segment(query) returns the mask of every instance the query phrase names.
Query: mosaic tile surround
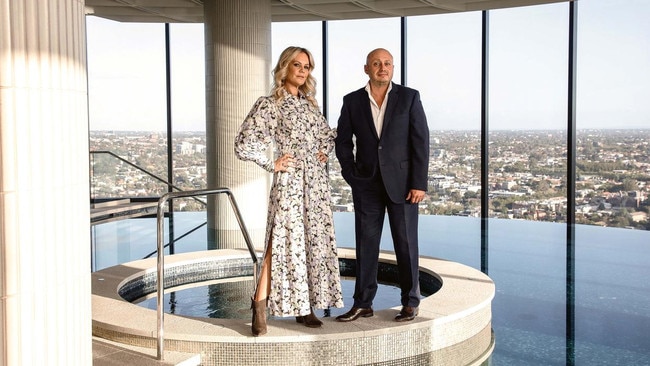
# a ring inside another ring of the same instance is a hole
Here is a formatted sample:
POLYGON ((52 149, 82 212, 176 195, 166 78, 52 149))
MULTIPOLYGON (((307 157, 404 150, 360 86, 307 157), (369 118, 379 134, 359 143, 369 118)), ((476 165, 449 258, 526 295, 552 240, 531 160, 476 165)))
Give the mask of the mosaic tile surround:
MULTIPOLYGON (((164 279, 164 289, 170 289, 185 285, 217 280, 222 280, 253 276, 253 264, 250 258, 231 258, 227 260, 196 262, 190 265, 179 265, 165 268, 164 279)), ((125 300, 131 302, 149 295, 154 295, 157 290, 157 272, 148 272, 130 279, 118 289, 119 295, 125 300)), ((378 273, 378 280, 383 283, 389 283, 394 284, 398 283, 398 270, 395 264, 382 262, 379 266, 378 273)), ((439 278, 423 271, 420 277, 421 291, 428 296, 438 291, 442 285, 439 278)), ((355 260, 348 258, 339 258, 341 276, 354 277, 355 271, 355 260)))
MULTIPOLYGON (((375 309, 375 316, 348 323, 340 323, 330 318, 323 318, 323 328, 312 329, 296 323, 293 319, 269 319, 269 333, 260 337, 251 337, 250 332, 250 320, 199 318, 165 314, 164 325, 165 350, 201 354, 201 365, 474 365, 479 365, 491 354, 494 344, 491 328, 491 303, 496 288, 489 277, 477 270, 457 263, 423 256, 420 264, 423 281, 423 292, 427 291, 424 286, 431 286, 433 294, 422 300, 419 315, 413 322, 395 323, 393 318, 399 308, 375 309)), ((133 300, 155 289, 156 273, 156 258, 122 264, 92 273, 93 307, 93 335, 117 342, 156 349, 157 312, 129 303, 125 298, 133 300)), ((247 251, 227 249, 182 254, 165 257, 165 288, 219 278, 227 282, 235 277, 252 276, 252 264, 247 251)), ((339 248, 339 256, 344 264, 353 263, 354 250, 339 248)), ((395 264, 394 254, 383 251, 379 260, 389 267, 395 264)))

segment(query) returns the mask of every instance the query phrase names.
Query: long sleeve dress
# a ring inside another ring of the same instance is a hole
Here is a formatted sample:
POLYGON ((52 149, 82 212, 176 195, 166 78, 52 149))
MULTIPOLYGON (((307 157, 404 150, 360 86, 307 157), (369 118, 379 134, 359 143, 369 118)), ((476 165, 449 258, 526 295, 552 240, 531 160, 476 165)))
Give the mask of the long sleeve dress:
POLYGON ((293 96, 285 91, 284 97, 279 103, 272 97, 259 97, 242 124, 235 140, 235 152, 239 159, 252 161, 268 171, 273 173, 275 158, 285 153, 292 153, 297 162, 286 172, 275 172, 271 188, 266 231, 266 250, 271 249, 271 288, 267 304, 272 316, 304 316, 310 313, 310 305, 316 308, 343 307, 343 301, 331 205, 329 181, 325 163, 317 160, 317 153, 321 151, 327 154, 332 150, 336 133, 329 125, 318 109, 310 104, 304 96, 293 96), (267 150, 274 148, 274 160, 268 157, 267 150))

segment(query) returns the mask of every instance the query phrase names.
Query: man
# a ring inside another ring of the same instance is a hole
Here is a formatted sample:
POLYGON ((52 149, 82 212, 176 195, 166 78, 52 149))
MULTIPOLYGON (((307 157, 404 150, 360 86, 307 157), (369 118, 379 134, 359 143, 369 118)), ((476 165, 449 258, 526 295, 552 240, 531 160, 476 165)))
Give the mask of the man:
POLYGON ((418 205, 424 197, 427 188, 429 145, 429 132, 427 122, 418 91, 392 83, 394 65, 392 55, 387 50, 379 48, 369 52, 364 69, 370 80, 366 86, 345 96, 337 129, 336 154, 341 166, 342 175, 352 189, 355 217, 356 257, 356 277, 353 308, 349 311, 337 317, 337 321, 353 321, 361 317, 373 316, 372 302, 376 294, 379 250, 385 212, 387 211, 397 260, 402 310, 395 316, 395 321, 409 321, 417 317, 420 298, 419 284, 418 221, 418 205))

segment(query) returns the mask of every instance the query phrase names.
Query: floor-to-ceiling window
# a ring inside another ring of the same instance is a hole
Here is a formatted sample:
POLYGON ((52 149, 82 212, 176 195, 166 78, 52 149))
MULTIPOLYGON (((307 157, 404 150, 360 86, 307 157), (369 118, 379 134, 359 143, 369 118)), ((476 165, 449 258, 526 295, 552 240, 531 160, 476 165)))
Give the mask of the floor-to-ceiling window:
MULTIPOLYGON (((169 190, 169 185, 182 190, 206 188, 205 80, 203 24, 159 24, 123 23, 87 16, 89 106, 91 165, 91 200, 99 201, 108 199, 154 200, 169 190)), ((117 258, 143 257, 155 255, 156 226, 154 222, 145 227, 109 222, 104 225, 92 225, 93 244, 98 242, 97 238, 116 238, 117 242, 139 242, 137 247, 114 246, 114 253, 117 258)), ((191 234, 197 224, 176 220, 166 232, 166 242, 174 243, 180 236, 186 240, 204 240, 204 235, 191 234)), ((196 211, 205 216, 205 206, 195 199, 174 200, 175 211, 196 211)), ((103 266, 101 257, 94 265, 97 269, 103 266)), ((174 253, 174 245, 170 244, 169 251, 174 253)), ((112 221, 101 217, 97 220, 112 221)))
POLYGON ((650 107, 646 101, 650 98, 650 3, 643 0, 618 1, 614 0, 590 0, 579 3, 576 124, 577 132, 576 154, 577 158, 576 209, 576 222, 589 225, 576 225, 575 345, 576 365, 591 364, 598 360, 604 364, 647 364, 642 355, 647 354, 650 344, 645 334, 649 326, 648 307, 650 301, 647 266, 647 251, 650 244, 648 218, 648 189, 650 182, 650 107), (611 242, 603 242, 603 229, 613 233, 611 242), (620 228, 601 229, 603 226, 615 226, 620 228))
POLYGON ((490 202, 489 241, 489 275, 502 289, 493 301, 493 325, 497 339, 497 351, 493 357, 497 364, 518 364, 530 350, 531 343, 538 348, 539 358, 534 364, 549 364, 560 363, 565 360, 566 225, 559 223, 565 221, 566 209, 567 105, 568 5, 558 4, 489 11, 489 192, 490 202), (510 219, 524 219, 515 231, 510 219))
MULTIPOLYGON (((600 364, 645 364, 650 344, 644 334, 650 326, 647 307, 650 291, 647 284, 648 198, 650 175, 650 112, 646 101, 650 96, 650 6, 646 0, 592 0, 579 2, 578 40, 576 221, 576 239, 575 258, 566 258, 567 155, 568 3, 489 11, 489 158, 490 187, 489 274, 497 283, 497 296, 493 303, 493 323, 497 346, 491 362, 497 365, 600 364), (575 263, 575 319, 567 318, 567 262, 575 263), (574 340, 566 335, 573 330, 574 340)), ((400 18, 327 22, 327 59, 322 52, 322 22, 273 23, 272 66, 283 48, 293 44, 309 48, 315 56, 319 103, 327 92, 329 123, 335 127, 344 94, 364 86, 367 80, 362 68, 368 51, 377 47, 388 48, 396 58, 395 81, 419 89, 432 133, 431 185, 423 220, 422 252, 478 267, 480 258, 478 208, 481 53, 481 12, 406 17, 406 55, 400 53, 400 18), (400 74, 402 55, 407 62, 405 78, 400 74), (328 66, 327 81, 322 73, 325 62, 328 66)), ((128 144, 136 153, 120 152, 119 156, 153 156, 163 138, 149 131, 165 131, 164 70, 164 25, 135 25, 92 18, 88 23, 89 77, 91 131, 110 131, 98 138, 91 132, 91 146, 109 150, 128 144), (138 131, 144 138, 120 137, 124 131, 138 131), (113 84, 130 89, 111 92, 113 84), (138 48, 126 51, 132 41, 138 48), (104 70, 96 67, 107 60, 104 70), (112 29, 106 34, 99 27, 112 29)), ((202 28, 198 25, 171 25, 172 114, 174 138, 201 128, 204 104, 202 28), (191 82, 176 74, 188 63, 192 66, 191 82)), ((174 184, 200 186, 200 141, 174 144, 174 168, 187 160, 191 169, 174 171, 174 184)), ((335 210, 350 211, 351 196, 332 157, 330 170, 335 210)), ((115 168, 103 168, 121 181, 97 179, 110 195, 136 179, 128 166, 118 164, 115 168)), ((339 246, 353 247, 353 218, 349 211, 335 214, 339 246)), ((151 241, 152 232, 132 232, 131 241, 151 241)), ((134 249, 116 259, 118 263, 147 254, 134 249)), ((147 163, 146 168, 159 172, 158 164, 147 163)), ((390 239, 386 237, 384 249, 391 249, 390 239)))
POLYGON ((430 246, 434 248, 437 256, 456 260, 480 269, 480 194, 481 158, 480 149, 481 107, 481 12, 406 17, 406 48, 407 72, 405 84, 420 91, 430 130, 431 146, 429 188, 420 210, 422 214, 436 215, 433 224, 423 227, 423 240, 431 240, 430 246), (458 235, 457 227, 464 225, 463 235, 458 235))

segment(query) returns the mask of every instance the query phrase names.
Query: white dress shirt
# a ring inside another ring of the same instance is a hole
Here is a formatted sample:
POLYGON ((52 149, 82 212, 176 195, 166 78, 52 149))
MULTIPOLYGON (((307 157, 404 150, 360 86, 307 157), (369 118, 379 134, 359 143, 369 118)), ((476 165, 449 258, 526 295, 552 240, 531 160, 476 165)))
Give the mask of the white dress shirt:
POLYGON ((371 93, 370 86, 369 82, 364 89, 368 92, 373 119, 375 127, 376 127, 377 135, 381 137, 382 128, 388 97, 389 94, 392 88, 392 81, 387 90, 383 101, 381 106, 379 106, 373 97, 371 93))

